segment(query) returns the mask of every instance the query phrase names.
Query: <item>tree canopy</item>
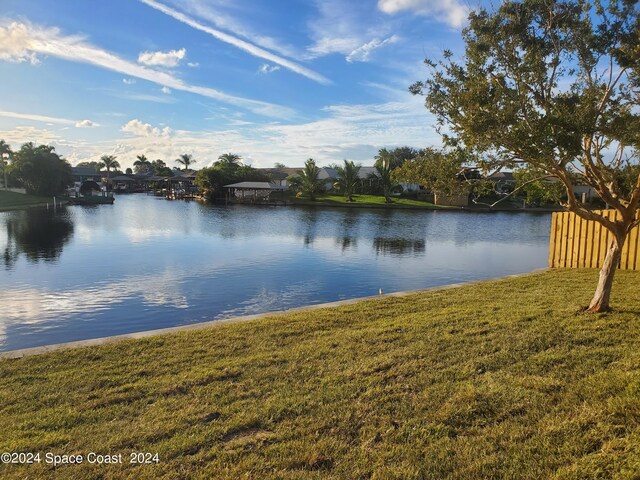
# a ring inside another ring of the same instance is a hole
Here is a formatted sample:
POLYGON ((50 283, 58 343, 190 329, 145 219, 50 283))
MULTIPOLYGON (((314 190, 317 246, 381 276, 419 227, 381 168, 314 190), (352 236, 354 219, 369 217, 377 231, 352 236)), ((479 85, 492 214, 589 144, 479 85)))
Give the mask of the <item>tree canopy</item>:
POLYGON ((419 153, 416 149, 406 146, 404 147, 400 147, 393 149, 381 148, 376 156, 374 166, 377 167, 383 167, 385 161, 388 169, 392 171, 401 166, 408 160, 415 158, 419 153))
POLYGON ((291 189, 299 194, 309 196, 310 200, 315 201, 316 195, 324 190, 324 182, 319 177, 320 169, 312 158, 309 158, 305 163, 303 170, 299 171, 297 175, 289 177, 288 182, 291 189))
POLYGON ((445 51, 441 60, 425 60, 431 71, 429 79, 410 86, 411 93, 426 95, 426 107, 435 114, 446 145, 473 150, 480 155, 484 169, 512 168, 519 165, 557 178, 566 190, 566 207, 582 217, 599 222, 613 234, 596 293, 589 307, 593 312, 609 309, 609 297, 615 271, 627 234, 638 222, 636 214, 640 201, 640 177, 633 174, 631 180, 622 180, 619 174, 626 167, 638 164, 638 148, 640 137, 640 116, 637 108, 640 83, 640 50, 638 46, 639 17, 636 2, 613 0, 609 2, 521 0, 503 2, 494 10, 481 9, 470 14, 469 25, 463 32, 465 56, 458 61, 451 51, 445 51), (618 220, 609 220, 579 203, 574 194, 574 181, 591 186, 608 205, 619 213, 618 220), (631 185, 626 195, 623 185, 631 185))
POLYGON ((181 154, 179 158, 175 160, 177 161, 176 162, 184 166, 184 171, 188 170, 190 165, 191 165, 197 162, 196 161, 191 154, 181 154))
POLYGON ((53 146, 44 145, 36 146, 31 142, 23 145, 19 151, 15 152, 10 169, 11 174, 26 190, 30 194, 45 196, 55 195, 63 192, 73 181, 70 164, 56 153, 53 146))
POLYGON ((242 158, 240 155, 232 153, 227 153, 220 155, 218 158, 219 163, 229 165, 239 165, 241 162, 242 158))
POLYGON ((144 154, 136 155, 137 160, 133 162, 135 174, 141 174, 146 173, 153 170, 152 163, 147 158, 144 154))
POLYGON ((100 159, 100 164, 106 168, 107 172, 107 174, 109 173, 111 169, 117 170, 120 166, 119 162, 117 161, 116 156, 112 155, 103 155, 100 159))
POLYGON ((347 199, 348 202, 353 202, 353 195, 360 182, 359 173, 361 166, 356 164, 352 161, 345 160, 343 166, 338 166, 336 169, 338 177, 333 187, 342 192, 347 199))
POLYGON ((198 188, 204 192, 205 196, 211 200, 224 197, 223 187, 226 185, 246 181, 268 181, 269 179, 267 175, 251 166, 216 162, 214 166, 201 169, 196 173, 195 183, 198 188))
POLYGON ((469 193, 470 187, 463 174, 463 169, 464 160, 462 156, 452 152, 446 152, 430 148, 425 148, 416 157, 406 162, 400 167, 393 171, 393 178, 399 182, 416 183, 429 190, 447 196, 465 194, 469 193))

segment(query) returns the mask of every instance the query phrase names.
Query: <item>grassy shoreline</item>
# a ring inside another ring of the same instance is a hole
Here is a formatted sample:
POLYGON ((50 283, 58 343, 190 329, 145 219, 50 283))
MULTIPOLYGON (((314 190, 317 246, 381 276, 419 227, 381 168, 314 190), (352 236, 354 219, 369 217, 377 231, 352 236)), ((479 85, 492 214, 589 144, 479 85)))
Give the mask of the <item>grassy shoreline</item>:
MULTIPOLYGON (((464 207, 436 205, 432 203, 416 199, 396 197, 392 197, 392 203, 385 203, 383 196, 353 194, 354 202, 350 202, 342 195, 318 195, 314 202, 306 198, 297 198, 293 196, 285 198, 286 206, 319 207, 354 208, 362 208, 366 209, 373 208, 379 209, 418 210, 441 210, 463 212, 484 212, 546 213, 565 210, 561 207, 529 207, 525 208, 517 207, 512 204, 506 205, 499 205, 492 208, 481 205, 471 205, 464 207)), ((266 206, 281 206, 282 202, 276 201, 272 203, 259 203, 253 204, 237 203, 237 205, 266 206)))
POLYGON ((8 191, 0 190, 0 211, 8 211, 29 208, 45 207, 48 204, 53 204, 53 198, 35 196, 8 191))
POLYGON ((590 298, 597 276, 596 271, 556 271, 401 297, 388 297, 335 308, 279 315, 261 320, 0 362, 0 451, 127 454, 132 451, 159 452, 158 465, 68 465, 55 470, 49 465, 0 465, 3 478, 93 477, 132 478, 634 478, 640 471, 640 273, 619 271, 612 302, 617 311, 601 315, 587 315, 577 312, 590 298))

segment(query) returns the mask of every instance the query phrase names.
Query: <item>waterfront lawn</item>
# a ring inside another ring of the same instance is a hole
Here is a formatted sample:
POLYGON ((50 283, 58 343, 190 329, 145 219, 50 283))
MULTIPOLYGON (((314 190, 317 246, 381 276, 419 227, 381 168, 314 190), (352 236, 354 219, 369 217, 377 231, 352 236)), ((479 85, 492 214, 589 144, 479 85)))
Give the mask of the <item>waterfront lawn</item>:
POLYGON ((392 197, 392 203, 386 204, 384 196, 370 195, 353 195, 354 202, 347 202, 347 198, 343 195, 328 195, 318 195, 315 201, 311 202, 308 198, 298 198, 292 197, 292 201, 295 203, 326 205, 343 205, 364 206, 368 205, 375 206, 400 207, 421 207, 432 208, 453 208, 451 207, 436 206, 435 204, 415 199, 396 197, 392 197))
POLYGON ((42 205, 52 202, 52 198, 48 198, 24 194, 8 191, 0 190, 0 211, 5 210, 9 210, 23 208, 36 205, 42 205))
POLYGON ((386 297, 335 308, 289 314, 202 330, 0 362, 0 451, 122 454, 126 464, 129 452, 159 452, 159 465, 72 465, 53 469, 50 465, 0 465, 1 478, 277 478, 281 479, 554 478, 639 478, 640 464, 640 273, 621 271, 617 276, 613 297, 614 313, 593 315, 581 313, 595 287, 598 272, 564 270, 403 297, 386 297))

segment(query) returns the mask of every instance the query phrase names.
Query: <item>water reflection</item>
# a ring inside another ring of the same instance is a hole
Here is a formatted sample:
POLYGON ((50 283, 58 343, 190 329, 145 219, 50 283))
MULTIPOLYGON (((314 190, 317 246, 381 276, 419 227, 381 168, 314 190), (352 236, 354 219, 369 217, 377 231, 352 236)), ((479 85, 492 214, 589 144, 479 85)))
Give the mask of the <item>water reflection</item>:
POLYGON ((63 211, 57 210, 32 209, 23 211, 13 212, 5 219, 5 223, 7 239, 3 255, 5 267, 11 269, 21 254, 24 254, 29 261, 36 262, 42 260, 46 262, 55 261, 61 254, 64 246, 72 237, 74 230, 73 222, 63 211))
POLYGON ((309 246, 313 244, 314 238, 317 232, 318 224, 318 211, 313 208, 302 210, 300 217, 301 222, 303 243, 305 246, 309 246))
POLYGON ((118 196, 115 205, 92 208, 72 207, 55 212, 39 210, 0 213, 0 254, 4 250, 7 270, 0 278, 0 351, 159 328, 375 294, 418 288, 529 271, 545 265, 550 224, 549 216, 397 211, 374 209, 266 208, 207 206, 194 203, 171 202, 146 195, 118 196))
POLYGON ((389 238, 375 237, 373 244, 374 248, 377 255, 403 256, 408 254, 415 255, 420 255, 424 254, 426 247, 425 239, 419 239, 389 238))
POLYGON ((343 253, 346 251, 357 248, 357 238, 354 237, 344 236, 340 238, 336 238, 336 244, 340 246, 343 253))

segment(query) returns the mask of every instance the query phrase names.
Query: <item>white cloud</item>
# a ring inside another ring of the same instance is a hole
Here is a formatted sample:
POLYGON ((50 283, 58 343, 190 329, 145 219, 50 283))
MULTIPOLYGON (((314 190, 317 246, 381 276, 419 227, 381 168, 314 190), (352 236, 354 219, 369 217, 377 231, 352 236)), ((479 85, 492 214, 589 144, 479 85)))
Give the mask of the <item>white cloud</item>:
POLYGON ((13 22, 7 27, 0 27, 0 60, 20 63, 21 62, 29 62, 32 64, 40 63, 35 51, 29 49, 29 44, 33 36, 27 25, 13 22))
POLYGON ((203 167, 214 162, 218 155, 227 151, 239 152, 247 162, 258 167, 272 166, 276 160, 291 166, 301 166, 307 158, 312 157, 322 165, 348 158, 370 165, 379 148, 408 145, 420 148, 431 145, 440 145, 440 137, 434 130, 420 97, 405 97, 404 101, 391 101, 379 104, 357 105, 334 105, 323 108, 323 118, 305 123, 287 123, 247 126, 246 122, 239 119, 228 122, 229 128, 218 130, 173 130, 170 135, 159 127, 134 119, 123 126, 122 131, 130 135, 126 137, 88 146, 85 157, 98 158, 107 151, 117 155, 123 169, 132 164, 141 152, 149 158, 162 158, 169 164, 182 153, 192 153, 198 162, 198 166, 203 167))
POLYGON ((373 156, 378 149, 385 146, 411 145, 417 147, 439 144, 441 139, 429 125, 429 119, 420 100, 412 98, 406 101, 367 105, 338 105, 326 107, 327 116, 323 119, 301 124, 287 124, 266 126, 263 130, 272 135, 272 142, 278 145, 279 151, 301 158, 305 154, 314 158, 321 163, 329 163, 348 158, 372 162, 373 156))
POLYGON ((44 115, 36 114, 27 114, 14 112, 4 111, 0 111, 0 117, 4 117, 24 120, 47 123, 50 124, 75 125, 76 121, 68 119, 48 116, 44 115))
POLYGON ((370 56, 375 50, 390 44, 396 43, 399 39, 398 35, 393 35, 385 39, 379 39, 377 38, 370 41, 353 50, 346 58, 346 62, 352 63, 357 61, 364 62, 368 61, 370 56))
POLYGON ((0 117, 4 117, 30 121, 41 122, 50 125, 57 125, 55 124, 74 126, 78 128, 86 128, 99 126, 99 124, 87 119, 79 121, 68 119, 37 114, 29 114, 5 111, 0 111, 0 117))
POLYGON ((173 131, 169 127, 159 128, 143 122, 138 119, 133 119, 126 123, 121 129, 122 132, 128 133, 138 137, 169 137, 173 131))
POLYGON ((49 55, 75 62, 86 63, 141 79, 177 90, 189 92, 243 108, 265 116, 285 118, 293 116, 293 110, 287 107, 266 102, 230 95, 209 87, 190 85, 166 72, 156 70, 130 62, 116 55, 87 43, 84 38, 77 36, 62 36, 58 28, 45 28, 23 23, 12 22, 8 27, 0 27, 0 38, 12 39, 12 44, 0 43, 0 59, 11 57, 11 61, 29 60, 34 55, 40 54, 49 55))
POLYGON ((139 153, 151 158, 160 158, 173 166, 173 159, 184 153, 194 154, 200 168, 213 163, 220 154, 229 151, 239 152, 247 162, 257 167, 267 167, 278 161, 291 166, 301 166, 307 158, 313 157, 321 166, 347 158, 371 165, 378 148, 409 145, 419 148, 431 145, 440 146, 440 138, 431 125, 435 122, 427 114, 420 97, 410 97, 377 104, 355 105, 331 105, 321 110, 322 118, 303 123, 273 123, 250 126, 240 119, 228 122, 226 129, 183 130, 149 124, 136 118, 124 124, 120 130, 126 135, 101 141, 85 141, 60 138, 61 132, 21 128, 8 132, 0 132, 0 138, 4 138, 13 146, 29 141, 53 144, 57 151, 73 162, 97 160, 106 153, 116 155, 123 169, 131 166, 139 153))
POLYGON ((163 86, 161 90, 164 94, 170 94, 172 93, 171 89, 166 86, 163 86))
MULTIPOLYGON (((300 52, 294 47, 287 45, 272 37, 256 33, 243 22, 238 20, 234 14, 238 13, 245 18, 252 18, 261 19, 270 9, 268 5, 264 7, 260 4, 253 3, 248 7, 243 2, 224 0, 209 0, 205 3, 201 0, 165 0, 165 3, 169 3, 184 12, 210 23, 220 29, 226 31, 233 32, 234 35, 242 37, 254 44, 283 56, 293 58, 300 58, 300 52)), ((259 22, 260 26, 264 27, 270 25, 269 18, 259 22)))
MULTIPOLYGON (((58 145, 64 143, 64 141, 58 132, 54 132, 46 128, 42 129, 31 126, 18 126, 10 130, 0 131, 0 137, 10 144, 14 150, 19 149, 21 145, 27 142, 33 142, 37 144, 58 145)), ((71 149, 73 148, 67 141, 67 146, 71 149)))
POLYGON ((75 123, 75 127, 80 128, 90 128, 97 127, 100 125, 90 120, 86 119, 85 120, 79 121, 75 123))
POLYGON ((447 23, 454 27, 458 27, 462 26, 468 17, 469 9, 457 0, 378 0, 378 8, 385 13, 392 15, 405 10, 411 11, 419 15, 432 17, 439 21, 447 23))
POLYGON ((276 65, 263 64, 259 67, 258 72, 262 74, 267 74, 271 73, 280 69, 280 66, 276 65))
POLYGON ((157 95, 141 94, 132 94, 118 93, 114 93, 113 96, 127 100, 142 101, 157 103, 168 104, 174 103, 177 101, 173 98, 169 97, 165 95, 161 96, 157 95))
POLYGON ((148 52, 150 51, 141 52, 138 57, 138 62, 145 65, 169 67, 176 67, 186 54, 186 48, 182 48, 179 50, 162 51, 148 52))
POLYGON ((358 56, 363 56, 357 51, 369 44, 373 45, 389 34, 390 26, 381 21, 365 2, 345 2, 341 0, 314 0, 317 11, 307 26, 314 43, 307 48, 306 57, 310 59, 337 53, 344 55, 348 61, 359 60, 358 56))
POLYGON ((193 68, 199 67, 200 64, 197 62, 189 62, 188 61, 187 66, 193 68))
POLYGON ((123 78, 122 80, 125 85, 132 85, 136 83, 136 80, 132 78, 123 78))
POLYGON ((318 73, 299 64, 272 53, 260 47, 229 34, 202 24, 196 21, 188 16, 154 0, 139 0, 147 5, 172 17, 177 20, 190 26, 195 29, 205 32, 221 41, 234 46, 252 55, 274 63, 322 84, 331 84, 330 80, 318 73))

